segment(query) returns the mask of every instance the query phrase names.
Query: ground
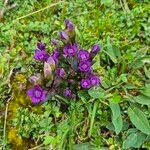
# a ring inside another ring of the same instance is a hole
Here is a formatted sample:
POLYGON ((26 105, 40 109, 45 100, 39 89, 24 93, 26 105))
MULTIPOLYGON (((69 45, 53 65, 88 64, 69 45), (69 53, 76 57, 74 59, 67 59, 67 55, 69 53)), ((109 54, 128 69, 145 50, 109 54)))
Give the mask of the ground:
POLYGON ((113 150, 117 149, 150 149, 150 127, 149 123, 150 117, 150 52, 149 45, 150 41, 149 12, 150 5, 149 0, 79 0, 73 1, 43 0, 9 0, 6 5, 2 0, 0 3, 0 12, 4 11, 0 18, 0 149, 12 149, 16 150, 37 149, 43 148, 49 150, 50 148, 58 150, 98 150, 109 149, 113 150), (71 100, 67 101, 63 98, 59 96, 55 97, 40 105, 33 105, 27 96, 26 91, 30 85, 28 81, 29 76, 38 70, 33 57, 37 42, 42 41, 46 43, 48 51, 52 52, 51 38, 55 38, 60 30, 64 28, 64 19, 69 18, 76 26, 76 34, 78 42, 82 48, 89 50, 93 44, 98 43, 101 45, 101 51, 95 59, 94 70, 98 73, 101 78, 101 86, 90 90, 86 94, 81 91, 78 92, 79 97, 77 101, 71 100))

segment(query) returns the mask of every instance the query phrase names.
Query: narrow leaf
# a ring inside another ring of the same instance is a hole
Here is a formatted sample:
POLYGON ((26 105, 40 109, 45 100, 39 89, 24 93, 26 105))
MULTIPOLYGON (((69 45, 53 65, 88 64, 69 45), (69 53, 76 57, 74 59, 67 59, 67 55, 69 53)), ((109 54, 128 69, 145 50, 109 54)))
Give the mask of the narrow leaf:
POLYGON ((113 47, 110 41, 110 37, 107 37, 107 51, 104 51, 110 58, 114 63, 117 63, 117 59, 114 51, 113 52, 113 47))
POLYGON ((112 111, 112 122, 115 128, 116 135, 117 134, 119 134, 122 129, 123 123, 121 114, 120 109, 120 108, 119 104, 110 102, 110 107, 112 111))
POLYGON ((89 132, 89 136, 91 136, 93 126, 95 118, 97 107, 98 103, 97 105, 97 102, 95 102, 94 105, 91 118, 90 127, 89 132))

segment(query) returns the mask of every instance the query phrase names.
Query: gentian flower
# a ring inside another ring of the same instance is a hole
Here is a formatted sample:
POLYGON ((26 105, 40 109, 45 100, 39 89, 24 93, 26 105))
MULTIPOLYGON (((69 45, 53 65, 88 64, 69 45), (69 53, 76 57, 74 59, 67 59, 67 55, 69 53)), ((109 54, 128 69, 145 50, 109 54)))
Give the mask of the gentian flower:
POLYGON ((89 59, 90 57, 90 53, 88 51, 84 50, 80 50, 78 54, 78 57, 80 61, 85 61, 89 59))
POLYGON ((87 89, 89 89, 91 87, 91 83, 90 79, 82 79, 80 83, 82 88, 87 89))
POLYGON ((63 78, 64 76, 65 78, 66 73, 64 69, 62 68, 57 68, 56 73, 56 75, 63 78))
POLYGON ((94 75, 93 75, 91 76, 90 77, 91 85, 94 86, 99 86, 100 82, 100 80, 98 76, 94 75))
POLYGON ((75 56, 77 54, 78 48, 77 44, 73 43, 75 44, 68 44, 65 46, 63 51, 65 56, 75 56))
POLYGON ((71 97, 72 93, 72 91, 68 88, 66 88, 63 93, 65 97, 71 97))
POLYGON ((65 20, 65 24, 67 28, 67 29, 72 30, 75 28, 73 23, 68 19, 65 20))
POLYGON ((92 48, 91 53, 92 54, 96 55, 101 49, 99 44, 94 44, 92 48))
POLYGON ((40 50, 45 50, 46 46, 45 43, 41 42, 38 42, 37 44, 37 48, 40 50))
POLYGON ((35 86, 27 91, 27 94, 30 98, 33 104, 37 104, 44 101, 46 98, 46 91, 45 91, 38 85, 35 86))
POLYGON ((36 48, 35 52, 34 59, 40 61, 47 61, 47 59, 51 56, 44 50, 37 50, 36 48))
POLYGON ((69 37, 68 36, 66 32, 65 31, 61 31, 60 34, 60 38, 63 40, 68 40, 69 37))
POLYGON ((85 72, 90 72, 92 70, 91 65, 91 61, 81 61, 80 63, 79 61, 79 66, 78 67, 80 71, 85 72))
POLYGON ((58 62, 58 57, 59 59, 60 54, 58 50, 59 49, 55 49, 52 54, 51 56, 56 63, 58 62))
POLYGON ((57 39, 52 39, 51 42, 54 46, 57 46, 59 42, 57 39))

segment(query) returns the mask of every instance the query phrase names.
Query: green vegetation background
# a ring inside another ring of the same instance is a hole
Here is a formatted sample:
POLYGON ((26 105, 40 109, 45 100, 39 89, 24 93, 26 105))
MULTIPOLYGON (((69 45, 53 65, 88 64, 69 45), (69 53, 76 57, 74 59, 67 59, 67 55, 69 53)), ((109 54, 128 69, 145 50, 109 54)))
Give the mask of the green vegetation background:
POLYGON ((0 10, 6 10, 0 20, 0 149, 5 149, 24 150, 33 148, 36 149, 45 148, 43 149, 75 150, 132 149, 136 149, 141 148, 150 149, 150 126, 149 124, 150 114, 150 51, 149 47, 150 41, 150 23, 149 12, 150 4, 149 0, 71 0, 61 2, 49 0, 9 0, 6 6, 0 0, 0 10), (63 21, 67 18, 71 19, 77 27, 77 38, 82 48, 88 49, 95 43, 100 43, 102 47, 102 52, 95 58, 96 62, 94 68, 98 72, 102 80, 102 86, 88 91, 89 95, 84 95, 81 90, 79 93, 80 98, 77 102, 69 100, 69 105, 63 102, 61 97, 55 98, 39 106, 33 106, 25 95, 25 91, 28 86, 27 77, 39 69, 32 59, 36 43, 40 40, 47 43, 49 53, 52 49, 50 43, 50 39, 56 37, 58 33, 58 31, 65 27, 63 21), (15 8, 9 9, 15 3, 15 8))

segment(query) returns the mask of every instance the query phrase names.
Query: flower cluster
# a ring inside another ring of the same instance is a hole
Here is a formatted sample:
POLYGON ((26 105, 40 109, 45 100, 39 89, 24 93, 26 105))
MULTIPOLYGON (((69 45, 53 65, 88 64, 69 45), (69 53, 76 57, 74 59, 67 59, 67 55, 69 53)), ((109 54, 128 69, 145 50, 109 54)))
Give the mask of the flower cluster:
POLYGON ((59 39, 52 39, 51 42, 52 46, 54 50, 51 54, 48 53, 46 49, 46 44, 38 41, 37 48, 35 51, 34 58, 36 61, 40 61, 44 63, 43 68, 43 74, 39 74, 39 73, 30 77, 29 80, 33 85, 33 87, 27 91, 27 95, 31 98, 32 103, 37 104, 42 102, 46 100, 51 96, 57 94, 61 96, 63 95, 65 97, 77 99, 77 92, 82 89, 88 89, 94 86, 99 86, 101 81, 100 80, 100 79, 93 70, 92 66, 94 63, 93 59, 95 56, 101 49, 99 45, 100 44, 94 44, 91 49, 90 51, 84 49, 80 47, 78 43, 75 40, 75 26, 70 20, 66 19, 65 22, 66 28, 58 34, 59 39))

